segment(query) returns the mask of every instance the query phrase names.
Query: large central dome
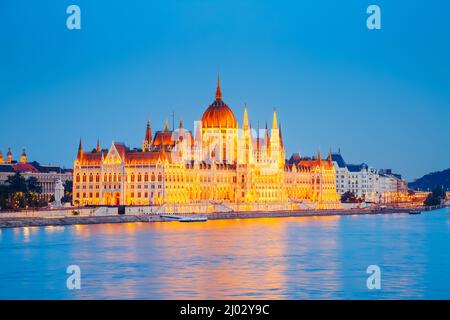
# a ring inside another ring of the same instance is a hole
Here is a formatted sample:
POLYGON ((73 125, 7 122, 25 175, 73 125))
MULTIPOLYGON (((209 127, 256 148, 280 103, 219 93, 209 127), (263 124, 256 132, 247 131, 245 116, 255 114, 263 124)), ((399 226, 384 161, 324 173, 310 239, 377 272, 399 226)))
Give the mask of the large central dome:
POLYGON ((207 109, 204 113, 202 117, 202 128, 211 128, 234 129, 238 128, 237 122, 234 115, 232 111, 222 100, 222 95, 220 87, 220 79, 218 79, 216 94, 216 99, 207 109))

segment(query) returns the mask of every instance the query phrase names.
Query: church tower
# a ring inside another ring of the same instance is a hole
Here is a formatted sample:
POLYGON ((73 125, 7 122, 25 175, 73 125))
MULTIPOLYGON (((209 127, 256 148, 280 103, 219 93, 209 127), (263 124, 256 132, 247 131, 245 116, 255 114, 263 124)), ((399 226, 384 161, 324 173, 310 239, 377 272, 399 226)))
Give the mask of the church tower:
POLYGON ((0 164, 3 164, 4 162, 3 155, 0 149, 0 164))
POLYGON ((6 162, 7 164, 11 164, 13 162, 13 158, 12 153, 10 148, 8 148, 7 156, 6 158, 6 162))
POLYGON ((28 162, 26 153, 25 149, 23 149, 20 160, 20 163, 24 163, 23 164, 28 162))

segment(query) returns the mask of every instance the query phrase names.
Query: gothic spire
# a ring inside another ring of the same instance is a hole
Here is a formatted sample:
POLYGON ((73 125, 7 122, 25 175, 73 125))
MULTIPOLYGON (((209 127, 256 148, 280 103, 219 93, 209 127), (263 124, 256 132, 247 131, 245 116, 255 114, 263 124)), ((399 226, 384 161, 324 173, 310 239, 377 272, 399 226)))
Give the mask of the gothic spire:
POLYGON ((80 138, 78 150, 77 158, 79 161, 82 157, 84 153, 82 143, 82 139, 80 138))
POLYGON ((96 151, 99 152, 101 151, 101 148, 99 138, 97 140, 96 151))
POLYGON ((149 146, 152 142, 152 134, 151 130, 150 117, 148 117, 147 125, 146 129, 145 140, 145 142, 146 140, 149 146))
POLYGON ((164 131, 167 131, 165 132, 169 131, 168 123, 168 119, 166 118, 165 122, 165 126, 164 131))
POLYGON ((283 140, 282 135, 281 124, 279 124, 279 133, 280 145, 282 149, 283 147, 283 140))
POLYGON ((272 129, 277 129, 277 117, 276 108, 274 108, 273 116, 272 129))
POLYGON ((243 124, 242 129, 245 130, 249 128, 248 112, 247 108, 247 104, 245 103, 244 109, 244 113, 243 124))

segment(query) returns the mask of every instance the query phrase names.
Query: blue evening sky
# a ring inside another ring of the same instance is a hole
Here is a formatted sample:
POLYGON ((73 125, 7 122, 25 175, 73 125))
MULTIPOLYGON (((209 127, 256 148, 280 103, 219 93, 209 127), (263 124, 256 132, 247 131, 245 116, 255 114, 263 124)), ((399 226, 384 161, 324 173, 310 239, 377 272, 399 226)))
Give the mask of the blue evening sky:
POLYGON ((217 73, 220 72, 224 101, 230 106, 241 124, 244 102, 248 104, 251 123, 255 126, 271 120, 273 106, 277 108, 288 156, 294 152, 312 156, 320 146, 322 153, 339 148, 347 162, 366 162, 375 167, 394 169, 410 180, 426 173, 450 167, 450 2, 435 0, 420 1, 380 0, 255 1, 241 0, 146 1, 62 0, 0 0, 0 149, 4 155, 10 146, 16 158, 25 147, 30 159, 71 167, 81 135, 86 150, 93 148, 98 136, 104 147, 109 147, 112 141, 123 141, 132 147, 140 146, 144 136, 147 117, 150 113, 153 132, 161 127, 174 109, 176 124, 181 113, 185 127, 192 128, 214 97, 217 73), (382 10, 382 30, 371 31, 366 28, 366 9, 369 4, 378 4, 382 10), (69 31, 66 27, 66 7, 71 4, 80 5, 82 15, 82 30, 69 31))

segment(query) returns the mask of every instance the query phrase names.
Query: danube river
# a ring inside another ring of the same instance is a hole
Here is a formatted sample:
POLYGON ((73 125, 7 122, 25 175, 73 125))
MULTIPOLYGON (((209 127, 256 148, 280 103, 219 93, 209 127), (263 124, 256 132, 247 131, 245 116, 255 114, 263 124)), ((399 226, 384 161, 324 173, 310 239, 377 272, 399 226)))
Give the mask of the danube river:
POLYGON ((294 218, 217 220, 204 223, 182 223, 178 222, 87 225, 6 229, 0 229, 0 299, 87 299, 91 298, 110 299, 297 299, 424 299, 438 298, 450 299, 450 208, 414 215, 403 214, 294 218), (81 270, 81 289, 69 291, 66 286, 68 265, 78 265, 81 270), (381 271, 381 290, 368 290, 366 283, 368 276, 366 272, 368 265, 378 265, 381 271))

